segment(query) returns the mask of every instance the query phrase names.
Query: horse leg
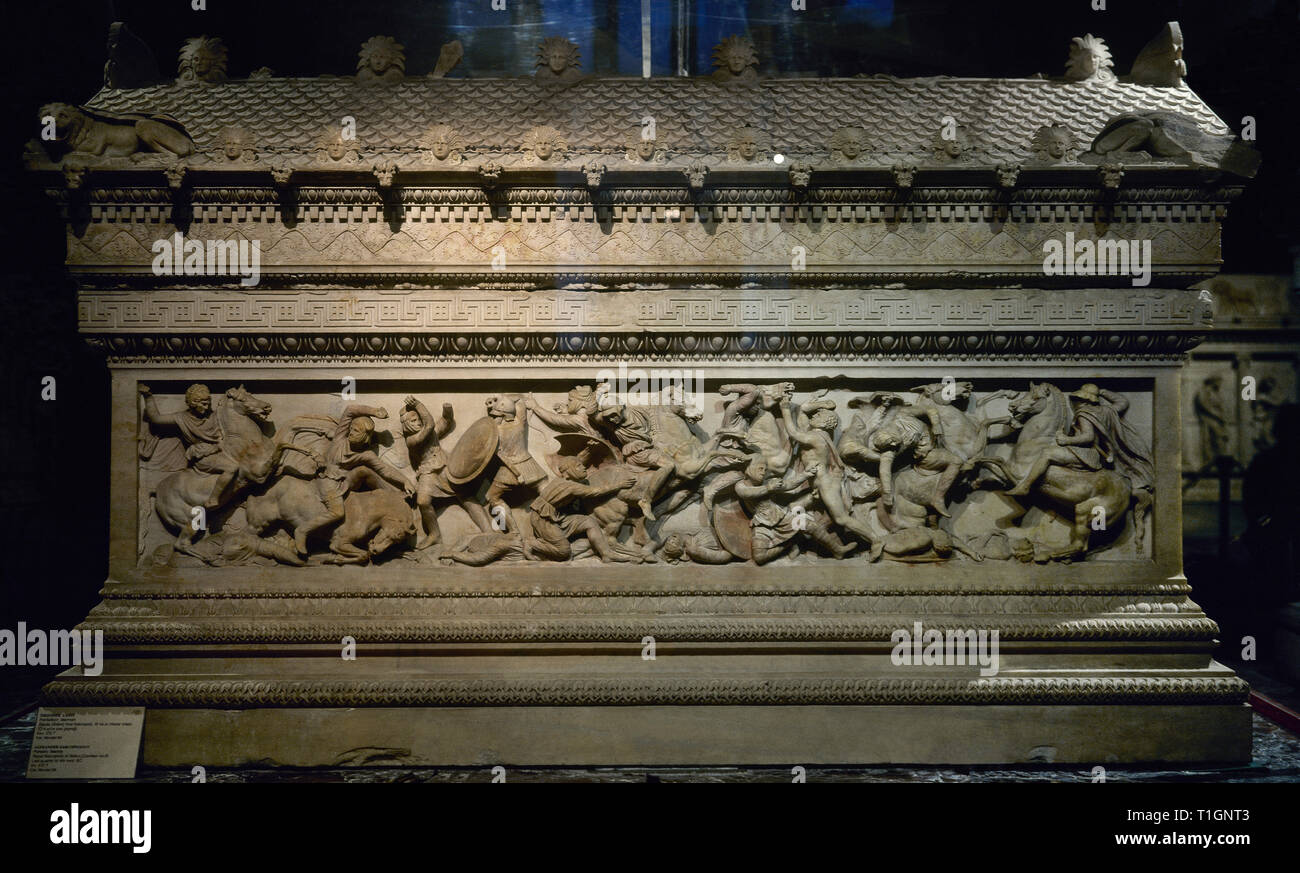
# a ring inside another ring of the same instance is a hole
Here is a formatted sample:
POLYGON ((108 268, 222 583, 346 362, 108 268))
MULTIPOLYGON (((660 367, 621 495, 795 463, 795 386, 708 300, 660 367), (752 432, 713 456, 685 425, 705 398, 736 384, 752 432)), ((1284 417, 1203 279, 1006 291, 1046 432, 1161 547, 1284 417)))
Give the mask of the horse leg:
MULTIPOLYGON (((329 548, 335 554, 330 558, 330 563, 366 563, 369 559, 369 552, 357 545, 350 533, 346 534, 340 529, 332 536, 329 548)), ((357 539, 364 538, 364 534, 357 539)))
POLYGON ((632 520, 633 535, 632 536, 632 542, 638 546, 644 546, 651 541, 646 526, 646 518, 641 515, 632 520))
POLYGON ((980 420, 978 424, 976 442, 970 454, 973 455, 978 455, 983 452, 992 438, 990 434, 991 428, 996 425, 1009 424, 1012 419, 1008 416, 980 420))
POLYGON ((693 491, 681 488, 671 491, 660 511, 662 514, 669 515, 673 513, 692 499, 697 496, 693 491))
POLYGON ((1135 545, 1139 554, 1143 552, 1146 532, 1146 518, 1153 501, 1153 496, 1150 490, 1143 488, 1134 492, 1133 498, 1134 502, 1133 511, 1133 517, 1135 529, 1135 545))
POLYGON ((1076 505, 1074 521, 1071 530, 1070 544, 1067 553, 1070 558, 1085 556, 1088 548, 1095 508, 1099 506, 1105 508, 1105 499, 1100 497, 1094 497, 1076 505))
POLYGON ((1007 495, 1015 497, 1027 496, 1035 484, 1046 472, 1052 460, 1049 454, 1045 453, 1037 458, 1024 478, 1012 488, 1005 492, 1007 495))
POLYGON ((180 527, 180 531, 173 545, 175 551, 200 559, 205 563, 208 563, 207 559, 202 556, 193 546, 193 542, 198 533, 190 524, 185 524, 180 527))
POLYGON ((982 466, 989 469, 1002 479, 1008 485, 1016 481, 1015 475, 1009 470, 1005 461, 999 457, 982 455, 970 459, 962 465, 962 470, 974 470, 982 466))

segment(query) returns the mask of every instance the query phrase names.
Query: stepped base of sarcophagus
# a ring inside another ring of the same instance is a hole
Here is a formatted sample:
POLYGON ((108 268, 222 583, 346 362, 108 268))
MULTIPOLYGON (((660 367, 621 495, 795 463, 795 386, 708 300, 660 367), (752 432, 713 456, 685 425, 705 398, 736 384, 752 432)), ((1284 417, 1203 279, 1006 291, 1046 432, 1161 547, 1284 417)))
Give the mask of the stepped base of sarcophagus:
POLYGON ((1211 658, 1218 627, 1189 598, 1185 579, 1158 579, 1150 563, 972 566, 869 564, 828 568, 792 561, 775 580, 744 566, 694 568, 687 581, 678 567, 646 566, 627 574, 589 566, 478 568, 472 592, 454 567, 435 574, 395 571, 373 584, 364 568, 214 569, 203 583, 177 581, 174 569, 154 569, 105 586, 105 600, 80 627, 103 631, 111 646, 100 676, 64 674, 43 690, 46 706, 145 706, 143 765, 156 767, 353 766, 921 764, 1066 763, 1070 764, 1243 762, 1252 754, 1247 684, 1211 658))

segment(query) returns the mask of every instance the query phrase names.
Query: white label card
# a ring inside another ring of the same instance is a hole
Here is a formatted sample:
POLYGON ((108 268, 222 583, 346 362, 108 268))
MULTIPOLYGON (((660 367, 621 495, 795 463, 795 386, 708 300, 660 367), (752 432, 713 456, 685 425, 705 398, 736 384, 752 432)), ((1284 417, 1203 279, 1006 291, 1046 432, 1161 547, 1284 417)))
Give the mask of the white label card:
POLYGON ((38 712, 27 771, 28 779, 129 779, 134 777, 141 742, 145 707, 41 707, 38 712))

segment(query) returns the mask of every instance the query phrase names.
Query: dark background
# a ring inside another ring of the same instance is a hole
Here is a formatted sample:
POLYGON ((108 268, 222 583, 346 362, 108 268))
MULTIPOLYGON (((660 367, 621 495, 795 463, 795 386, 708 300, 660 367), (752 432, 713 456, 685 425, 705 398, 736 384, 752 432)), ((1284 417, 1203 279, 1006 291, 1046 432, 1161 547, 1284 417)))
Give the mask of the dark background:
MULTIPOLYGON (((359 45, 373 34, 394 35, 406 48, 408 74, 428 73, 442 43, 461 37, 468 54, 454 75, 514 75, 531 72, 538 35, 565 34, 583 45, 582 70, 604 74, 639 74, 639 0, 617 4, 598 0, 508 1, 509 12, 486 18, 489 0, 407 3, 379 0, 288 2, 208 0, 206 11, 191 11, 190 1, 45 2, 9 5, 3 98, 6 119, 0 148, 3 236, 8 245, 0 285, 0 322, 4 399, 0 412, 0 530, 6 542, 0 573, 0 626, 72 627, 86 615, 106 574, 108 522, 108 383, 106 367, 76 336, 75 290, 62 269, 64 231, 53 207, 20 169, 21 149, 37 132, 37 108, 48 101, 86 102, 101 84, 109 22, 122 19, 151 46, 164 76, 174 76, 177 52, 187 36, 220 36, 230 48, 230 76, 238 78, 265 64, 279 75, 352 74, 359 45), (57 379, 57 400, 40 400, 41 379, 48 374, 57 379)), ((1256 117, 1264 168, 1232 210, 1224 232, 1224 271, 1291 273, 1299 239, 1293 209, 1297 192, 1295 95, 1300 89, 1294 53, 1300 40, 1297 0, 1162 2, 1158 0, 1106 0, 1106 11, 1093 11, 1090 0, 807 0, 807 12, 791 12, 788 0, 695 0, 682 53, 698 74, 716 33, 750 32, 768 74, 1020 77, 1062 74, 1071 37, 1092 33, 1108 41, 1120 75, 1166 20, 1181 21, 1189 84, 1235 129, 1246 114, 1256 117)), ((665 22, 675 20, 676 0, 652 0, 656 25, 655 74, 673 70, 679 46, 665 22)), ((0 685, 14 673, 0 670, 0 685)))

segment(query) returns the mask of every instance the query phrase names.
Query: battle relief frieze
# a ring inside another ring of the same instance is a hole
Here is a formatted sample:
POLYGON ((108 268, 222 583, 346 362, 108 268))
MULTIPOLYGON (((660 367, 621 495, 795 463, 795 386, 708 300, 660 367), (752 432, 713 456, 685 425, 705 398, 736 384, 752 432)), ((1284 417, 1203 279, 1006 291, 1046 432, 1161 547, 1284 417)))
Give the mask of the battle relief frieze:
POLYGON ((465 383, 386 383, 371 392, 307 383, 153 385, 139 383, 139 562, 144 567, 356 564, 474 568, 488 565, 738 563, 766 566, 798 563, 1114 561, 1149 558, 1149 526, 1155 486, 1151 449, 1152 393, 1134 382, 1122 391, 1094 382, 1063 386, 1043 381, 979 385, 952 379, 903 387, 881 384, 710 383, 700 370, 642 371, 622 367, 566 389, 553 378, 532 385, 486 379, 465 383))

